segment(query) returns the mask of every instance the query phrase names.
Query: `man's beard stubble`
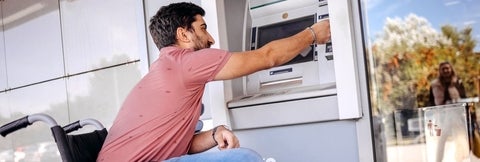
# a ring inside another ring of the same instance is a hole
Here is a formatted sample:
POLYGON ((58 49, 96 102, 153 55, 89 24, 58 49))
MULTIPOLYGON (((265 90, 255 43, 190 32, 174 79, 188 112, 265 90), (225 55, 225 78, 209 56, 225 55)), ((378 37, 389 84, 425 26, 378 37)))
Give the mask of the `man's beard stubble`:
POLYGON ((201 49, 210 48, 212 44, 213 43, 207 40, 205 43, 202 43, 202 42, 198 35, 195 34, 195 40, 194 40, 195 42, 194 51, 201 50, 201 49))

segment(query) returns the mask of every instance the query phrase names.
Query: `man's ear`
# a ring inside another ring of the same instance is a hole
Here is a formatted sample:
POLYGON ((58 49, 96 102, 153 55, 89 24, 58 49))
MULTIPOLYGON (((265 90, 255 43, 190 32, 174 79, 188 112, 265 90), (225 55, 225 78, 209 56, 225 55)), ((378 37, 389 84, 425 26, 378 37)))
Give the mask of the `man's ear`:
POLYGON ((176 36, 178 41, 183 42, 188 42, 190 41, 187 35, 187 31, 188 32, 185 28, 179 27, 178 27, 176 31, 176 36))

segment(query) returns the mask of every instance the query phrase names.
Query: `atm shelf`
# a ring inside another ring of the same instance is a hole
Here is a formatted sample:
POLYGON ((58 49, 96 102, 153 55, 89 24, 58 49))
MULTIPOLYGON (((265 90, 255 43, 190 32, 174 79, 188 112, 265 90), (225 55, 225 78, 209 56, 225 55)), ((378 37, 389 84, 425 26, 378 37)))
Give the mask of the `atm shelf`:
POLYGON ((240 97, 231 101, 227 103, 227 107, 231 109, 233 108, 237 108, 257 105, 291 101, 311 98, 318 97, 327 96, 331 96, 336 95, 336 87, 334 83, 326 84, 320 86, 315 86, 298 88, 267 93, 258 94, 240 97))

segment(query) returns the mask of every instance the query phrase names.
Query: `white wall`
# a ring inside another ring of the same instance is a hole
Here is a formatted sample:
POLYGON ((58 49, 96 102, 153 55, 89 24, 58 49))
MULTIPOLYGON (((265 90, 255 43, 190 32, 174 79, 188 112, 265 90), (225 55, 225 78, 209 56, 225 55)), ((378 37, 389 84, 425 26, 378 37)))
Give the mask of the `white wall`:
MULTIPOLYGON (((146 72, 148 68, 143 2, 135 0, 70 0, 66 1, 50 0, 5 0, 0 2, 2 13, 0 40, 0 125, 31 113, 46 113, 52 116, 61 125, 85 118, 94 118, 100 120, 105 126, 109 127, 128 92, 146 72)), ((26 153, 25 161, 37 161, 28 154, 38 152, 39 147, 54 141, 49 128, 44 124, 38 123, 0 139, 0 161, 13 158, 15 150, 24 150, 16 154, 26 153)), ((81 131, 88 131, 92 128, 86 128, 81 131)))

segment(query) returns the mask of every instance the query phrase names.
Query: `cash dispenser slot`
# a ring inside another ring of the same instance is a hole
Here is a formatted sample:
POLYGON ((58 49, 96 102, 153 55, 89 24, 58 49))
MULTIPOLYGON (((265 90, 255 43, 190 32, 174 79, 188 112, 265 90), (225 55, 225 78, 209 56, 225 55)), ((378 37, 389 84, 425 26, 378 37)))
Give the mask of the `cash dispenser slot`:
POLYGON ((303 78, 301 77, 296 77, 294 78, 293 78, 281 80, 266 82, 264 82, 260 83, 260 89, 264 90, 265 89, 272 89, 276 87, 288 87, 297 85, 301 85, 303 81, 303 78))

